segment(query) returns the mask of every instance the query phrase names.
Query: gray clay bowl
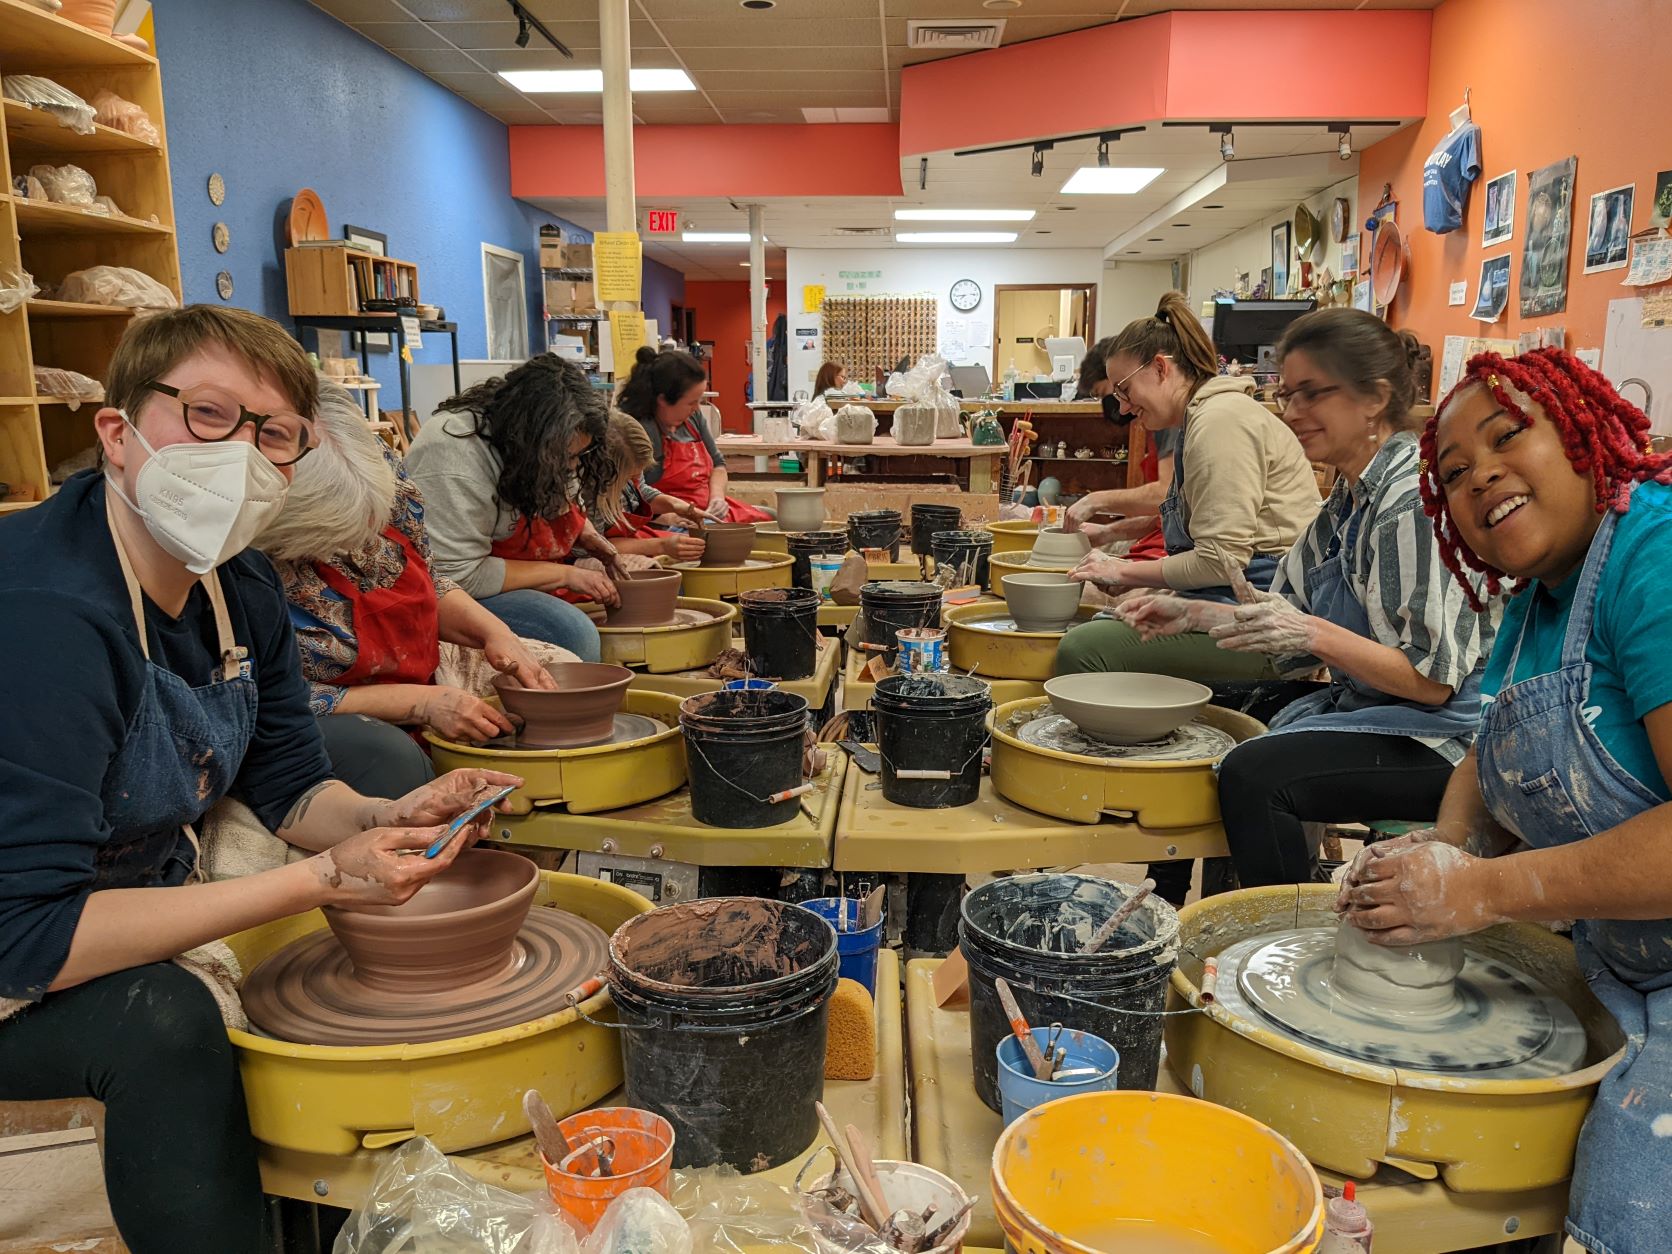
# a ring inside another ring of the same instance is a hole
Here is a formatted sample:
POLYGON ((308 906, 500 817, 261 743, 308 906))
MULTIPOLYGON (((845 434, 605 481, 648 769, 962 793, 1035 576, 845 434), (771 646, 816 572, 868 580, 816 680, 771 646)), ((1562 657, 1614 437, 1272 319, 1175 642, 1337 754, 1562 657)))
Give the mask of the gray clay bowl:
POLYGON ((1211 689, 1193 681, 1163 675, 1135 673, 1088 673, 1054 677, 1043 686, 1054 710, 1071 720, 1086 736, 1109 743, 1132 744, 1161 740, 1199 715, 1212 697, 1211 689))

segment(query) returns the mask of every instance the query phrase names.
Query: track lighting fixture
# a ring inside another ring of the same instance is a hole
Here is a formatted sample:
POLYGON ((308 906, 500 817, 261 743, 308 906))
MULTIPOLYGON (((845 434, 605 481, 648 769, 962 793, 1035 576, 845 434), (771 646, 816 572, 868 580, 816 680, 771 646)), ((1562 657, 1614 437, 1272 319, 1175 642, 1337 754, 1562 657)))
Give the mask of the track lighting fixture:
POLYGON ((1230 127, 1226 126, 1220 132, 1221 136, 1220 143, 1220 154, 1223 160, 1227 162, 1233 160, 1235 156, 1234 133, 1230 127))
POLYGON ((1044 170, 1046 150, 1044 146, 1035 146, 1032 151, 1031 166, 1032 177, 1042 177, 1044 170))
POLYGON ((1337 151, 1340 159, 1344 161, 1349 160, 1353 154, 1350 125, 1344 124, 1336 124, 1329 128, 1330 133, 1338 134, 1339 138, 1337 151))
POLYGON ((1107 139, 1100 139, 1097 148, 1097 166, 1100 168, 1108 168, 1109 164, 1109 149, 1107 139))
POLYGON ((519 26, 518 33, 515 39, 515 43, 518 48, 527 48, 531 38, 531 28, 526 17, 519 13, 518 18, 519 26))

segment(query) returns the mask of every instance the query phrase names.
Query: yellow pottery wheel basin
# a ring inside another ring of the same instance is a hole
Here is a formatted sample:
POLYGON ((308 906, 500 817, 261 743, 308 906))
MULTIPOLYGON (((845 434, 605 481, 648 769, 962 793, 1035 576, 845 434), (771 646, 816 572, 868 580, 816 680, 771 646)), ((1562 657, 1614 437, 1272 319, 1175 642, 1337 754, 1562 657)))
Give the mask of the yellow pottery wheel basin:
POLYGON ((1029 520, 1003 520, 979 524, 994 536, 993 555, 1019 552, 1025 555, 1032 551, 1040 525, 1029 520))
POLYGON ((1324 1202, 1320 1181, 1310 1163, 1281 1135, 1245 1115, 1192 1098, 1141 1091, 1117 1091, 1063 1098, 1026 1112, 1001 1134, 992 1157, 993 1208, 1010 1246, 1023 1254, 1123 1254, 1126 1250, 1160 1254, 1311 1254, 1323 1236, 1324 1202))

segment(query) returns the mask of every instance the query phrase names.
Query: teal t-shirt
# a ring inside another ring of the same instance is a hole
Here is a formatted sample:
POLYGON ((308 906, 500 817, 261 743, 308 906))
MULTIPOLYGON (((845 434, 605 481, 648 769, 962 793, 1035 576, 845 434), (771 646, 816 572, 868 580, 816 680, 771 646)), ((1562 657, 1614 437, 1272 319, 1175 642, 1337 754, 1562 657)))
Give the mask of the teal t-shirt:
MULTIPOLYGON (((1593 624, 1585 654, 1593 669, 1585 717, 1609 753, 1622 768, 1664 800, 1672 800, 1643 722, 1647 714, 1672 700, 1672 597, 1666 588, 1672 568, 1672 487, 1650 482, 1637 487, 1627 513, 1618 518, 1612 548, 1598 584, 1593 624)), ((1489 703, 1504 686, 1558 670, 1564 636, 1581 572, 1552 589, 1538 583, 1509 600, 1483 679, 1483 697, 1489 703), (1521 645, 1513 677, 1507 681, 1504 674, 1519 638, 1521 645)))

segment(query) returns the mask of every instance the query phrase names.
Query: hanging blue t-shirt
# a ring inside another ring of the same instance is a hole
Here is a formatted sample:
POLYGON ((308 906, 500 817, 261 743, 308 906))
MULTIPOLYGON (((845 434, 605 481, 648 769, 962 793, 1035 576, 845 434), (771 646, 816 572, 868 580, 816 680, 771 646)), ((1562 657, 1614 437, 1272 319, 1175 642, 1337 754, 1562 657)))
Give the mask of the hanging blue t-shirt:
MULTIPOLYGON (((1618 519, 1612 548, 1599 580, 1592 633, 1585 648, 1592 675, 1585 717, 1606 750, 1630 775, 1663 799, 1672 800, 1643 721, 1651 711, 1672 702, 1672 668, 1665 663, 1672 650, 1672 599, 1665 592, 1665 572, 1672 567, 1672 487, 1651 482, 1638 485, 1627 513, 1618 519)), ((1557 671, 1579 575, 1578 571, 1553 589, 1537 583, 1509 600, 1483 679, 1483 696, 1489 703, 1506 684, 1557 671), (1521 642, 1514 675, 1507 680, 1504 674, 1519 637, 1521 642)))
POLYGON ((1447 134, 1426 160, 1423 171, 1423 206, 1425 227, 1436 233, 1447 233, 1462 227, 1465 202, 1470 186, 1481 174, 1479 126, 1471 122, 1447 134))

